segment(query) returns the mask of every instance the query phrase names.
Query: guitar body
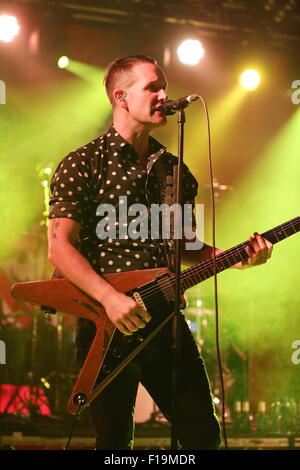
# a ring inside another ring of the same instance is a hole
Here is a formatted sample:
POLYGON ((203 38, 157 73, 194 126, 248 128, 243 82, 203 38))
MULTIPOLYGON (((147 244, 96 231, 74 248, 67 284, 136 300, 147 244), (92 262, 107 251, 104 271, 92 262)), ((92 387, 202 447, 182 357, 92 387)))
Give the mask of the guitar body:
POLYGON ((74 414, 80 405, 80 413, 138 353, 168 321, 173 315, 173 291, 169 290, 169 301, 162 292, 156 281, 160 282, 165 293, 168 281, 173 275, 165 268, 152 269, 109 274, 103 276, 107 282, 121 292, 131 296, 143 307, 151 313, 152 319, 146 327, 130 336, 122 335, 114 326, 108 318, 102 305, 96 301, 65 279, 60 279, 28 282, 15 284, 12 288, 12 294, 16 299, 63 312, 79 318, 84 318, 94 322, 96 329, 96 334, 72 391, 68 406, 69 411, 74 414), (143 285, 146 286, 145 300, 142 300, 143 285), (155 305, 151 303, 153 293, 155 298, 155 305), (152 295, 147 295, 150 289, 152 295))
MULTIPOLYGON (((97 302, 67 280, 65 279, 54 279, 19 283, 13 285, 11 291, 13 297, 17 299, 41 306, 46 305, 51 308, 67 313, 76 317, 82 317, 94 321, 94 315, 99 316, 104 315, 104 310, 100 303, 97 302)), ((108 274, 101 276, 120 292, 125 293, 154 280, 160 276, 169 273, 168 268, 158 268, 154 269, 139 270, 108 274)))

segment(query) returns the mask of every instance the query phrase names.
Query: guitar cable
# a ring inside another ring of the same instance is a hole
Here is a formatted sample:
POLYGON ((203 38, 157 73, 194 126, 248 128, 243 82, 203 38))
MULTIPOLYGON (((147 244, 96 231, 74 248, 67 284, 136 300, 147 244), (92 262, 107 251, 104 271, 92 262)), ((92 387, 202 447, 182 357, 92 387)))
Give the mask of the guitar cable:
POLYGON ((215 203, 215 199, 213 181, 212 161, 211 144, 211 136, 210 123, 207 105, 204 99, 201 95, 197 95, 202 102, 204 108, 207 126, 208 152, 209 176, 210 180, 212 215, 212 235, 213 257, 214 283, 215 318, 215 335, 217 354, 217 358, 220 381, 221 389, 221 395, 222 409, 221 413, 222 423, 222 429, 225 449, 228 450, 228 446, 226 428, 226 409, 225 402, 226 402, 222 363, 221 352, 220 348, 219 327, 218 291, 217 275, 216 256, 215 252, 216 248, 216 224, 215 203))
MULTIPOLYGON (((78 404, 77 408, 76 413, 73 418, 71 428, 69 434, 67 443, 64 449, 65 450, 69 450, 70 443, 73 436, 73 435, 81 407, 86 404, 86 400, 84 396, 80 395, 76 397, 78 404)), ((49 307, 45 305, 41 305, 41 307, 40 308, 46 318, 47 318, 51 315, 55 315, 57 312, 57 310, 53 308, 49 307)), ((51 279, 55 279, 56 278, 55 273, 55 271, 51 279)))
POLYGON ((70 443, 74 433, 75 428, 78 418, 81 407, 85 405, 86 403, 86 399, 79 396, 77 398, 78 405, 77 408, 76 413, 73 417, 72 423, 67 443, 64 450, 69 450, 70 443))

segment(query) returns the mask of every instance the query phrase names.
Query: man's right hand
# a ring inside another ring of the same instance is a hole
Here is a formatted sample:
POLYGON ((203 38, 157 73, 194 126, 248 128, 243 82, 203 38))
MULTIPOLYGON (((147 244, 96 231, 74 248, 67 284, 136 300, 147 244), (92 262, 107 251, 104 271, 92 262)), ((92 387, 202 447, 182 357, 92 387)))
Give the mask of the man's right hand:
POLYGON ((106 314, 119 331, 126 335, 130 335, 142 328, 152 319, 149 313, 138 305, 132 298, 112 288, 107 296, 107 300, 101 302, 106 311, 106 314))

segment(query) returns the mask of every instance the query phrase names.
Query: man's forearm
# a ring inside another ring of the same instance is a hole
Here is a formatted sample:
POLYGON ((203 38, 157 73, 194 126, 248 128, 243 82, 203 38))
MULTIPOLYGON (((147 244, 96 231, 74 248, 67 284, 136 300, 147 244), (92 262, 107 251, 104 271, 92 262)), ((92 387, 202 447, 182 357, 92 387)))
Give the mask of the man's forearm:
POLYGON ((114 288, 99 275, 94 270, 90 264, 72 244, 65 242, 56 245, 49 253, 49 259, 63 275, 67 279, 85 292, 93 298, 102 303, 107 296, 115 290, 114 288))

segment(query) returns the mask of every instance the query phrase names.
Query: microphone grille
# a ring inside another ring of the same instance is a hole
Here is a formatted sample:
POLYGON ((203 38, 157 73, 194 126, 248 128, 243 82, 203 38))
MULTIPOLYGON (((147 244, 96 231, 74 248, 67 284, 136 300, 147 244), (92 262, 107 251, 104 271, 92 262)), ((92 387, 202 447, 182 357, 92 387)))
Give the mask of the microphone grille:
POLYGON ((188 96, 188 100, 189 102, 198 100, 199 99, 199 95, 197 94, 193 94, 188 96))

